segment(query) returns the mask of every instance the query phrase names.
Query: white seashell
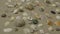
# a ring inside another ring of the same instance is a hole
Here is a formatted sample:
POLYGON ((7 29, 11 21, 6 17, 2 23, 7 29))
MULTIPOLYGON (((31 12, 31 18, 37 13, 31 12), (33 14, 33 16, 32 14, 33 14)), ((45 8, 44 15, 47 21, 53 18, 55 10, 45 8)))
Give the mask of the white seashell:
POLYGON ((40 31, 39 29, 40 33, 44 33, 44 30, 42 28, 40 31))
POLYGON ((5 32, 11 32, 12 30, 12 28, 6 28, 2 30, 5 32))
POLYGON ((57 14, 56 19, 60 19, 60 15, 59 17, 57 14))
POLYGON ((38 28, 39 27, 43 26, 43 24, 38 24, 38 28))
POLYGON ((4 26, 8 26, 10 23, 11 22, 7 21, 4 26))

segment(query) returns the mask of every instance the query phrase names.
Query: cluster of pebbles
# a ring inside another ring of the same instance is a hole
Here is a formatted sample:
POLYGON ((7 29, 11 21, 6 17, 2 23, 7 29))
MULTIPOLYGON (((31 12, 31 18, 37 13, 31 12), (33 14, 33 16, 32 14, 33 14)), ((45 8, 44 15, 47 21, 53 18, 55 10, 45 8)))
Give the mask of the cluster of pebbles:
MULTIPOLYGON (((9 20, 5 22, 5 24, 4 24, 5 27, 8 27, 10 24, 13 23, 13 25, 14 27, 13 28, 5 28, 5 29, 3 29, 4 32, 12 32, 12 31, 18 32, 19 31, 19 28, 22 28, 23 32, 24 32, 24 34, 51 34, 49 32, 53 32, 53 31, 60 31, 60 28, 57 28, 57 27, 60 27, 60 17, 59 14, 60 14, 60 8, 59 7, 60 6, 60 2, 57 2, 57 1, 55 3, 53 3, 55 0, 20 0, 21 2, 19 3, 18 0, 14 0, 14 1, 16 1, 16 4, 10 4, 13 0, 8 0, 8 2, 6 2, 6 6, 7 6, 7 8, 13 8, 13 10, 12 11, 10 11, 12 13, 12 15, 8 16, 8 14, 5 13, 1 15, 2 18, 6 18, 6 17, 9 17, 9 20), (49 8, 51 8, 49 11, 49 8), (51 9, 54 8, 54 10, 51 9), (15 16, 13 16, 13 13, 15 16), (53 27, 56 26, 56 28, 53 27), (44 1, 42 2, 42 1, 44 1), (47 30, 46 30, 47 29, 47 30)), ((9 12, 9 11, 8 11, 9 12)))

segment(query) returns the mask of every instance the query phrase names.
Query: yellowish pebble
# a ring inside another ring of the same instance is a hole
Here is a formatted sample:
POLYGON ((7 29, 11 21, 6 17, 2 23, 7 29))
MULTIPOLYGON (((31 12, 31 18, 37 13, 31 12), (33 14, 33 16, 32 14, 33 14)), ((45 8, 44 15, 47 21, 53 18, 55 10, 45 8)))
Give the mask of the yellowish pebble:
POLYGON ((4 26, 7 26, 11 23, 8 21, 6 22, 5 22, 4 26))
POLYGON ((14 20, 16 18, 12 16, 10 19, 10 20, 14 20))
POLYGON ((56 21, 55 24, 56 26, 60 26, 60 21, 56 21))

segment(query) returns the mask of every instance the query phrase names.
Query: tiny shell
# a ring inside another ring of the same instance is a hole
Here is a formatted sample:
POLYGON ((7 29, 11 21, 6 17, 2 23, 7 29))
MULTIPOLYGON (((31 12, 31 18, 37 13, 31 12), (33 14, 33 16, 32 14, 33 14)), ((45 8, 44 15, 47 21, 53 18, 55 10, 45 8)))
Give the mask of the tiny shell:
POLYGON ((11 32, 12 30, 12 28, 6 28, 2 30, 5 32, 11 32))
POLYGON ((15 9, 13 12, 14 14, 18 12, 18 9, 15 9))

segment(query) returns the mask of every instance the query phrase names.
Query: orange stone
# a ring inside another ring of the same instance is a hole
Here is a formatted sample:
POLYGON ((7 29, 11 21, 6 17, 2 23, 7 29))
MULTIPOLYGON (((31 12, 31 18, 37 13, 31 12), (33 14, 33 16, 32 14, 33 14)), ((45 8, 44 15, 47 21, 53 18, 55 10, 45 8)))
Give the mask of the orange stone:
POLYGON ((56 26, 60 26, 60 21, 56 21, 55 24, 56 26))

